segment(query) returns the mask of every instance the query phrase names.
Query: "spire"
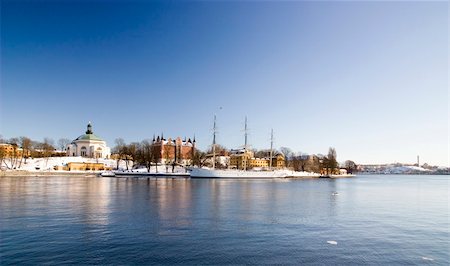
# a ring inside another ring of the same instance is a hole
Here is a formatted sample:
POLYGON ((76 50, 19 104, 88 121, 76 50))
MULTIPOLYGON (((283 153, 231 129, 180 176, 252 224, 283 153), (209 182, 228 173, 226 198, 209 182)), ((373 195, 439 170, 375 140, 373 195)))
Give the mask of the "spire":
POLYGON ((88 125, 87 126, 87 131, 84 133, 89 134, 93 134, 91 122, 89 121, 88 125))
POLYGON ((155 134, 153 134, 153 140, 151 141, 155 142, 155 134))
POLYGON ((195 135, 194 133, 193 140, 194 144, 196 142, 195 135))

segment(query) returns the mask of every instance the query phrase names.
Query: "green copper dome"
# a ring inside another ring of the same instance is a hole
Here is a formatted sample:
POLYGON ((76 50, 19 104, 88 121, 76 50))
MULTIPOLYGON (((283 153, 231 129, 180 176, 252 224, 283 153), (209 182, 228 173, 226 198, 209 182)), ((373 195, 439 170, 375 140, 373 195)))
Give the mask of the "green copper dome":
POLYGON ((86 134, 79 136, 76 140, 90 140, 103 141, 102 139, 94 134, 86 134))
POLYGON ((84 135, 79 136, 75 141, 78 140, 87 140, 100 141, 104 141, 101 138, 94 134, 93 135, 92 126, 90 122, 89 122, 87 126, 87 130, 84 135))

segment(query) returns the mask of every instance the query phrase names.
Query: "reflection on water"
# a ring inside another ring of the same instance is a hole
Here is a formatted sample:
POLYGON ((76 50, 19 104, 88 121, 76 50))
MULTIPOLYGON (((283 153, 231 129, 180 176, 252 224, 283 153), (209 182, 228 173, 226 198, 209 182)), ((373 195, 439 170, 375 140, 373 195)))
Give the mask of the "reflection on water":
POLYGON ((304 263, 411 264, 423 263, 423 257, 432 259, 433 264, 446 264, 449 258, 449 246, 448 177, 414 176, 362 176, 355 178, 334 180, 322 179, 292 180, 211 180, 122 178, 66 177, 17 177, 0 179, 0 264, 35 263, 92 263, 135 264, 150 263, 191 264, 243 264, 269 263, 292 264, 304 263), (337 245, 330 245, 328 241, 336 241, 337 245))

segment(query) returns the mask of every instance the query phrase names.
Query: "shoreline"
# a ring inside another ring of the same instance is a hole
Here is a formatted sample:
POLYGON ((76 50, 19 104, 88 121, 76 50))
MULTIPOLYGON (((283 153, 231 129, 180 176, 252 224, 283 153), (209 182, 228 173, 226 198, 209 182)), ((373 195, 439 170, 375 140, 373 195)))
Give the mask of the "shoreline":
POLYGON ((61 172, 51 171, 53 172, 47 171, 29 171, 19 170, 17 171, 1 171, 0 173, 0 177, 23 177, 21 176, 30 177, 38 177, 59 176, 79 176, 88 177, 95 176, 102 172, 87 172, 89 171, 83 172, 61 172))
MULTIPOLYGON (((84 172, 62 171, 36 171, 16 170, 10 171, 0 171, 0 177, 19 177, 23 176, 28 177, 39 177, 62 176, 75 176, 92 177, 97 176, 104 171, 88 171, 84 172)), ((190 178, 189 174, 183 173, 163 173, 165 172, 157 173, 153 173, 125 172, 116 172, 116 177, 120 178, 123 177, 173 177, 180 176, 178 177, 190 178)), ((308 175, 300 176, 287 176, 283 179, 308 179, 323 178, 322 176, 308 175)), ((333 176, 328 178, 334 178, 353 177, 356 175, 341 175, 337 176, 333 175, 333 176)))

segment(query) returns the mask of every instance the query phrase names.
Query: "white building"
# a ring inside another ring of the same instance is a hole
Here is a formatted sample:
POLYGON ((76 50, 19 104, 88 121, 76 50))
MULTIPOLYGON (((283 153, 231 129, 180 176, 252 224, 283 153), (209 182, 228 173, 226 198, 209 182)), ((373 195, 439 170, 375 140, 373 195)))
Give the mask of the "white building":
POLYGON ((87 126, 87 130, 85 134, 80 136, 74 140, 68 145, 67 149, 67 156, 79 156, 91 158, 104 158, 109 159, 111 155, 110 147, 106 146, 106 142, 94 134, 93 135, 92 126, 90 121, 87 126))

